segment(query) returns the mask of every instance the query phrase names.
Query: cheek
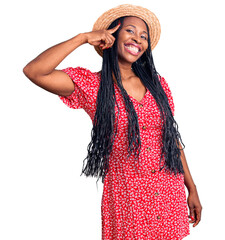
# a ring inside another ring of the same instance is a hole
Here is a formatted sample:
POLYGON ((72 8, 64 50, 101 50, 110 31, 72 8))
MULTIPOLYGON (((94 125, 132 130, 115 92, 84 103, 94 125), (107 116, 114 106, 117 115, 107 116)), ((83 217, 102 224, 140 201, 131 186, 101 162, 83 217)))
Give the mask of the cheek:
POLYGON ((121 44, 120 46, 118 43, 117 48, 118 57, 119 56, 121 56, 122 50, 121 44))
POLYGON ((145 52, 148 48, 148 42, 146 42, 144 46, 145 52))
POLYGON ((122 43, 121 38, 118 38, 117 44, 117 48, 118 56, 122 54, 123 52, 123 41, 122 43))

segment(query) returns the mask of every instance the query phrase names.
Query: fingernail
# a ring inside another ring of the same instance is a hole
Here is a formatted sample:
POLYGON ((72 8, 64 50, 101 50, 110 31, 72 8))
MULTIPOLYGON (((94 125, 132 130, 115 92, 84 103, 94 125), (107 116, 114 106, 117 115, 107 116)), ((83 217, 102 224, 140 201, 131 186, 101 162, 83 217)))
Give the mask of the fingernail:
POLYGON ((191 216, 191 220, 194 220, 194 216, 191 216))

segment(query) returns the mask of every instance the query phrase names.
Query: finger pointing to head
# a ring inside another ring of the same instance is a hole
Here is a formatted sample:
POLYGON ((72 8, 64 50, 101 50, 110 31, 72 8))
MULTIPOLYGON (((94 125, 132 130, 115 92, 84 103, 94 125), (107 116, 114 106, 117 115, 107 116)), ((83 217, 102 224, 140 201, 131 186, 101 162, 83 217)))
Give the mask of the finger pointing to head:
POLYGON ((108 31, 111 35, 112 34, 118 30, 121 24, 120 22, 119 24, 114 27, 110 29, 108 29, 108 31))

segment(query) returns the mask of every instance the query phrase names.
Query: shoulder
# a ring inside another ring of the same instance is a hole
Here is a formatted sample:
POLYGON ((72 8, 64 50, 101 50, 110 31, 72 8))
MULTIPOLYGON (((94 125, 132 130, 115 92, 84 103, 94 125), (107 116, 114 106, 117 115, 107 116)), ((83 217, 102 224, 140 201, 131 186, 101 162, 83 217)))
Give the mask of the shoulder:
POLYGON ((68 67, 64 69, 61 70, 63 71, 69 75, 72 79, 79 78, 83 78, 90 79, 97 78, 101 75, 100 74, 99 72, 93 72, 90 70, 86 68, 78 66, 79 67, 68 67))
POLYGON ((165 78, 158 74, 158 77, 161 84, 165 92, 171 94, 171 91, 168 83, 165 78))
POLYGON ((164 77, 158 74, 158 77, 161 84, 167 84, 168 86, 168 84, 164 77))
POLYGON ((60 97, 64 102, 65 103, 72 108, 83 108, 88 109, 90 103, 93 103, 97 97, 97 95, 100 83, 100 74, 96 72, 93 72, 86 68, 81 67, 77 66, 79 67, 68 67, 61 70, 64 71, 71 78, 74 83, 74 89, 73 93, 69 96, 65 97, 61 96, 60 97))
POLYGON ((159 80, 164 91, 167 96, 172 112, 173 116, 174 114, 175 109, 174 105, 173 96, 169 86, 167 82, 164 77, 163 77, 159 75, 158 74, 159 80))

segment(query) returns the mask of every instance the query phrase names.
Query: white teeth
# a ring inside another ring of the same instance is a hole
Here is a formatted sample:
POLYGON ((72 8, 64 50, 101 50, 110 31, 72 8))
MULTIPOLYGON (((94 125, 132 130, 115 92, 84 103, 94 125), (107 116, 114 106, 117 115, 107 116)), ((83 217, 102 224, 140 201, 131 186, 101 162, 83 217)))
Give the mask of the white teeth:
POLYGON ((131 45, 127 45, 129 46, 126 46, 126 48, 135 53, 138 53, 139 52, 139 48, 136 47, 131 45))

